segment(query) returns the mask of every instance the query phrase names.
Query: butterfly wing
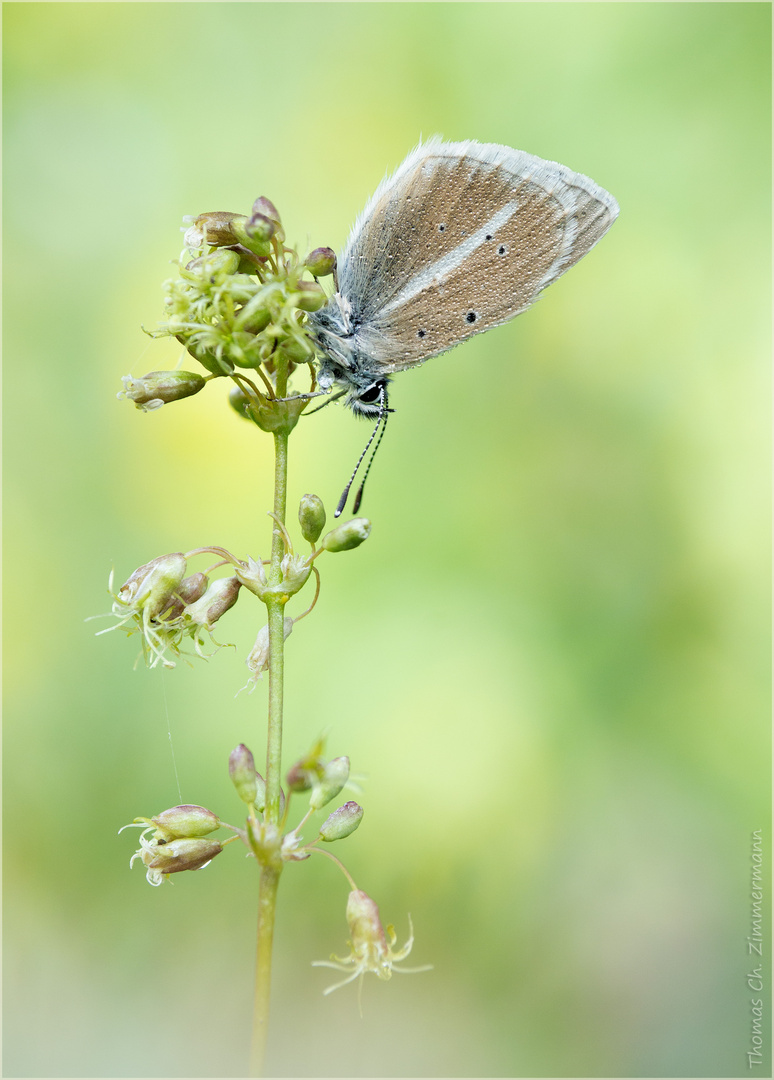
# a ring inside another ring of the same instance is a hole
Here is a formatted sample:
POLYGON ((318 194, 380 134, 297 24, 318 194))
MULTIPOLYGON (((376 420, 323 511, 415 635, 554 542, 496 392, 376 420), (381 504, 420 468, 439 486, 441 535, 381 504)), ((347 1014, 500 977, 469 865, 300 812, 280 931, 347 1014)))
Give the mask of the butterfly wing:
POLYGON ((545 288, 586 254, 611 226, 619 211, 615 199, 588 178, 560 165, 497 144, 446 143, 434 138, 413 151, 396 172, 381 184, 356 223, 340 261, 339 292, 350 303, 358 348, 385 374, 416 365, 476 334, 509 320, 530 306, 545 288))

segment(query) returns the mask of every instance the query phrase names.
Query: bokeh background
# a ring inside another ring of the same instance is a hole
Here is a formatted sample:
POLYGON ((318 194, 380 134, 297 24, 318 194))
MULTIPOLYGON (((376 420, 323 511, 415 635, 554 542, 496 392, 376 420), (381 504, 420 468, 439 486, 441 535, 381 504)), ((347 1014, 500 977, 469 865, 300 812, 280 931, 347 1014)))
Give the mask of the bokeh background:
MULTIPOLYGON (((115 399, 121 376, 176 364, 180 350, 142 335, 161 315, 161 285, 179 251, 181 216, 217 208, 242 211, 262 193, 278 203, 291 241, 338 248, 375 185, 426 134, 507 143, 587 173, 618 197, 622 214, 609 236, 527 314, 395 380, 391 426, 370 480, 371 539, 356 552, 324 558, 321 604, 288 641, 287 764, 328 728, 330 756, 347 753, 364 780, 365 823, 337 852, 403 938, 415 921, 414 964, 434 963, 433 973, 365 984, 361 1020, 354 986, 323 999, 330 974, 308 965, 345 947, 346 882, 327 860, 311 859, 282 878, 269 1074, 279 1076, 748 1076, 751 832, 761 828, 768 861, 768 383, 770 264, 770 6, 765 4, 535 4, 11 3, 4 6, 6 411, 5 1075, 54 1077, 237 1076, 244 1073, 251 1002, 255 869, 233 846, 208 869, 156 890, 127 865, 137 837, 118 826, 183 800, 203 803, 235 822, 241 810, 225 771, 230 748, 244 740, 261 756, 267 685, 235 698, 261 612, 244 598, 221 634, 238 645, 204 666, 134 672, 135 643, 83 619, 109 609, 106 582, 160 553, 211 543, 259 555, 267 550, 271 441, 228 411, 222 386, 148 416, 115 399)), ((308 490, 334 504, 368 430, 336 406, 301 424, 292 442, 291 506, 308 490)))

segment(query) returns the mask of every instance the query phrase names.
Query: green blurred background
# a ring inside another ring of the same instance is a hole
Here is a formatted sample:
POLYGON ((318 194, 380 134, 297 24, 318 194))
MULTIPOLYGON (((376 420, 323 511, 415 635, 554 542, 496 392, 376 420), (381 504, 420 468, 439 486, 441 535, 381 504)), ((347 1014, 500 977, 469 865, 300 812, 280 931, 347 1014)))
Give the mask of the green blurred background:
MULTIPOLYGON (((115 399, 122 374, 175 365, 180 350, 142 335, 161 315, 161 285, 179 251, 182 215, 218 208, 243 211, 262 193, 279 204, 291 242, 339 247, 375 185, 425 135, 506 143, 585 171, 620 200, 621 218, 600 246, 523 317, 396 379, 391 401, 397 410, 370 481, 371 540, 355 553, 325 557, 320 607, 288 641, 287 763, 328 727, 330 756, 347 753, 364 781, 365 824, 338 852, 404 940, 411 911, 417 936, 411 963, 436 965, 432 973, 365 984, 361 1020, 353 986, 323 999, 331 975, 308 964, 345 948, 346 882, 327 860, 313 859, 285 873, 279 897, 271 1076, 748 1076, 752 992, 746 987, 751 831, 762 828, 769 851, 768 634, 768 381, 770 266, 770 6, 765 4, 31 4, 5 4, 6 443, 5 1076, 242 1076, 251 1006, 255 870, 233 846, 206 871, 154 890, 128 864, 137 833, 115 834, 121 824, 184 800, 203 803, 235 822, 241 810, 225 771, 228 752, 242 739, 262 754, 266 685, 234 699, 261 612, 243 599, 220 635, 238 644, 204 666, 132 671, 136 644, 83 619, 108 609, 106 582, 160 553, 214 543, 254 555, 267 552, 271 441, 228 411, 221 387, 148 416, 115 399)), ((292 442, 291 504, 311 490, 333 505, 369 430, 336 406, 301 424, 292 442)))

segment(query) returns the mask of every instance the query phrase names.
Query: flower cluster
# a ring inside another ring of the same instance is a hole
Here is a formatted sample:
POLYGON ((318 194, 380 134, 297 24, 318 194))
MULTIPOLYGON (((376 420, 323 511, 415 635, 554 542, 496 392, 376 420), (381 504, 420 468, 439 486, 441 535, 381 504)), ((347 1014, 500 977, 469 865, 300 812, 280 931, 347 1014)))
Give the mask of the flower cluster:
MULTIPOLYGON (((111 615, 117 620, 108 630, 123 628, 128 635, 141 634, 143 655, 148 666, 175 667, 175 659, 183 654, 183 646, 190 638, 196 656, 206 660, 213 654, 204 652, 208 641, 216 651, 224 646, 213 635, 213 626, 236 602, 243 587, 265 603, 278 598, 283 604, 302 589, 311 575, 315 575, 318 589, 309 608, 296 617, 284 618, 284 635, 286 640, 295 624, 312 610, 319 594, 320 580, 315 561, 324 551, 335 552, 350 550, 360 545, 370 534, 371 522, 365 518, 355 518, 327 532, 316 546, 326 520, 322 502, 316 495, 305 495, 298 510, 302 534, 312 547, 307 556, 296 552, 285 527, 277 523, 285 548, 277 580, 270 580, 262 560, 249 557, 241 559, 222 547, 203 547, 187 553, 177 552, 158 557, 136 569, 117 591, 113 592, 111 575, 109 589, 113 602, 111 615), (188 563, 192 557, 206 554, 217 557, 216 566, 228 566, 234 573, 212 580, 203 572, 188 574, 188 563)), ((250 675, 247 685, 254 687, 268 666, 270 654, 268 624, 258 631, 255 643, 246 660, 250 675)))
MULTIPOLYGON (((363 817, 363 808, 351 799, 330 813, 310 842, 304 842, 301 832, 309 817, 335 798, 350 781, 349 757, 343 756, 328 760, 324 756, 324 741, 321 737, 286 774, 287 796, 280 790, 280 828, 270 824, 264 816, 266 804, 266 783, 256 768, 252 752, 242 743, 229 756, 229 776, 240 799, 249 808, 245 828, 228 824, 209 809, 195 804, 179 805, 151 817, 138 817, 124 828, 141 827, 140 846, 130 859, 130 867, 138 860, 145 866, 147 882, 158 887, 174 873, 205 868, 229 843, 240 839, 261 865, 295 863, 307 860, 314 852, 329 854, 316 845, 342 840, 356 831, 363 817), (309 792, 308 808, 298 825, 283 834, 293 796, 309 792), (223 842, 211 838, 211 834, 223 826, 235 834, 223 842)), ((325 995, 357 978, 373 972, 380 980, 388 980, 394 972, 426 971, 429 967, 411 969, 395 967, 410 954, 413 944, 413 929, 409 915, 410 939, 398 950, 393 926, 383 927, 375 901, 356 886, 338 859, 329 855, 345 874, 351 886, 345 913, 350 931, 350 955, 343 957, 333 955, 329 961, 315 961, 312 966, 323 966, 346 972, 348 977, 324 990, 325 995)))
POLYGON ((154 337, 175 337, 208 374, 204 376, 188 371, 154 371, 140 377, 125 376, 118 397, 133 401, 137 407, 147 412, 199 392, 211 379, 227 376, 235 383, 232 404, 238 412, 269 431, 279 423, 294 424, 308 403, 309 394, 283 400, 284 391, 277 393, 276 373, 282 369, 284 382, 296 366, 308 366, 312 393, 315 389, 314 347, 305 330, 306 313, 319 310, 329 299, 317 279, 335 273, 336 258, 331 248, 316 248, 303 260, 295 249, 287 247, 280 214, 269 198, 257 198, 249 215, 220 211, 201 214, 189 220, 184 251, 178 263, 178 275, 164 283, 166 317, 150 335, 154 337), (256 373, 264 385, 260 389, 248 373, 256 373))

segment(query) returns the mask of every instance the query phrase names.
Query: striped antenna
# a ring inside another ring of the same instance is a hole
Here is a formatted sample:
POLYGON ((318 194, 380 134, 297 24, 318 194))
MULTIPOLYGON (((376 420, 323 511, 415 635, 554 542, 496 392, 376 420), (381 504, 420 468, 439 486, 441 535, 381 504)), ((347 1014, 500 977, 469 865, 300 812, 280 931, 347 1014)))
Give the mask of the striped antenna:
POLYGON ((357 512, 361 502, 364 485, 383 434, 389 410, 387 408, 386 388, 382 385, 379 389, 379 412, 377 422, 358 460, 350 478, 340 498, 333 517, 339 517, 343 511, 353 482, 363 461, 381 427, 382 432, 375 447, 356 497, 353 512, 357 512))

